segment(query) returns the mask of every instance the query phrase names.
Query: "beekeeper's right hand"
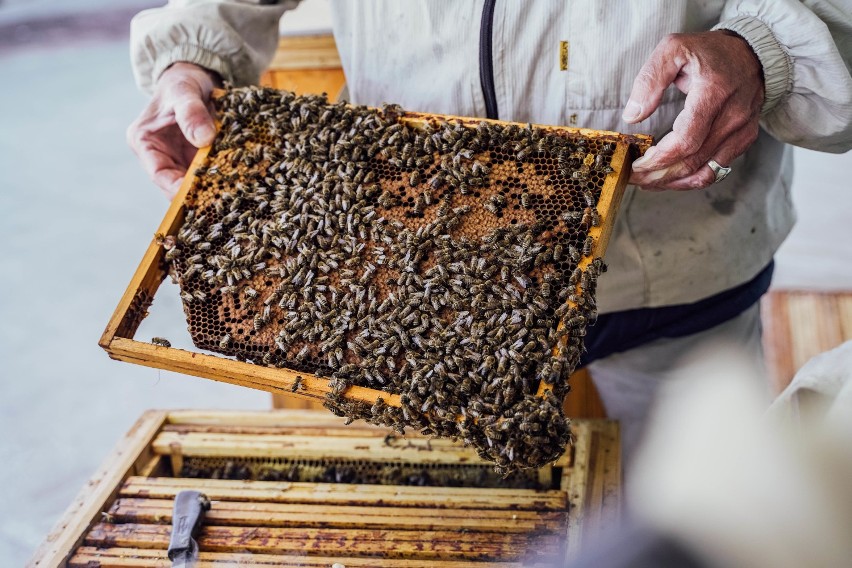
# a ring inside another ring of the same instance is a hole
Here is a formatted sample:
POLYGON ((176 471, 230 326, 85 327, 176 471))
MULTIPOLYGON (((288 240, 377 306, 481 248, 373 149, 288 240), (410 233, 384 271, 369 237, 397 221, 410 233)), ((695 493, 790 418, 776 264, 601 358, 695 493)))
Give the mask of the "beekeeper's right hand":
POLYGON ((195 64, 179 62, 172 65, 161 74, 156 84, 151 101, 127 130, 127 141, 152 180, 170 199, 174 197, 198 148, 211 144, 215 136, 215 127, 210 104, 211 90, 220 82, 217 75, 195 64))

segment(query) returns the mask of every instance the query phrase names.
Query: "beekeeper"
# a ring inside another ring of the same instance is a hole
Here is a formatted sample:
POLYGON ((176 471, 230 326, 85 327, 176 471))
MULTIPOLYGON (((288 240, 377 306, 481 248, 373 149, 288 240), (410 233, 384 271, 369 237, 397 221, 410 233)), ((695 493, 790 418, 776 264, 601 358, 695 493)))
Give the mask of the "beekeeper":
MULTIPOLYGON (((770 284, 773 255, 795 222, 790 196, 792 145, 830 152, 844 152, 852 146, 852 1, 738 0, 611 2, 605 0, 520 2, 505 0, 450 1, 332 0, 334 33, 352 102, 374 106, 393 101, 410 110, 649 134, 658 141, 634 166, 605 260, 610 270, 598 282, 599 321, 588 333, 585 359, 610 417, 621 420, 625 447, 632 448, 657 385, 693 347, 718 338, 736 342, 761 359, 758 300, 770 284)), ((255 83, 276 49, 279 18, 299 2, 172 0, 167 6, 139 13, 131 28, 132 59, 137 84, 154 97, 128 131, 128 139, 150 177, 168 195, 174 195, 196 148, 210 143, 215 135, 208 96, 222 79, 238 85, 255 83)))

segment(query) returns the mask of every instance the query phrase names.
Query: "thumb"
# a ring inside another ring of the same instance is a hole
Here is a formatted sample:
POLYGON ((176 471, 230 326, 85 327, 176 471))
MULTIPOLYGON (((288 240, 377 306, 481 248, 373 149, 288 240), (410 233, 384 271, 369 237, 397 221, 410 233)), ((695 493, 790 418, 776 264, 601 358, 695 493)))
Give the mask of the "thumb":
POLYGON ((175 116, 176 123, 188 141, 198 148, 211 144, 216 136, 215 124, 206 104, 204 93, 201 86, 191 80, 183 80, 175 83, 170 90, 169 97, 175 116))
POLYGON ((666 89, 674 82, 685 62, 681 57, 677 57, 681 41, 675 35, 667 37, 660 42, 654 50, 635 78, 629 99, 623 112, 622 119, 629 124, 634 124, 644 120, 653 114, 659 105, 666 89))

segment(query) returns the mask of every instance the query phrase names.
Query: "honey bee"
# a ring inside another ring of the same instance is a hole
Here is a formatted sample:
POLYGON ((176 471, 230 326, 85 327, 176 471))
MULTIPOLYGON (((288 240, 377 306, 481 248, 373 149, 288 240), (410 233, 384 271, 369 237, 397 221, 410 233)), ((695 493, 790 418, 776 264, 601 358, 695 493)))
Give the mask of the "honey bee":
POLYGON ((493 195, 488 200, 496 206, 496 207, 501 208, 506 205, 506 199, 503 195, 498 193, 493 195))
POLYGON ((171 347, 171 344, 169 340, 165 338, 159 337, 153 337, 150 342, 154 345, 165 347, 171 347))
POLYGON ((559 262, 562 256, 563 252, 563 248, 562 244, 558 243, 554 245, 552 253, 552 258, 554 262, 559 262))
POLYGON ((591 226, 593 227, 600 226, 600 216, 597 210, 597 209, 592 208, 590 214, 591 226))
POLYGON ((563 221, 570 225, 573 225, 581 221, 582 213, 578 211, 565 211, 561 216, 563 221))
POLYGON ((534 150, 534 146, 525 146, 518 151, 516 155, 516 160, 520 162, 525 161, 529 157, 530 157, 534 150))
POLYGON ((569 256, 573 264, 579 263, 581 259, 581 255, 579 250, 575 247, 569 244, 568 249, 569 256))

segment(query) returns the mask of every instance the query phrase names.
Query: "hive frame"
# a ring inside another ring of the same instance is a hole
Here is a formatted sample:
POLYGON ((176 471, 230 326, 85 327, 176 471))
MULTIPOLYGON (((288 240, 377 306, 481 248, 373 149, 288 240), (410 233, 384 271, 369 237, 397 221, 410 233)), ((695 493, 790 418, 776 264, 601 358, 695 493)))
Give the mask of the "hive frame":
MULTIPOLYGON (((108 550, 85 546, 84 541, 89 530, 97 524, 107 522, 104 517, 121 494, 122 487, 134 483, 155 485, 159 478, 214 493, 229 482, 235 491, 245 490, 244 482, 200 479, 177 479, 169 475, 169 466, 175 451, 191 454, 192 449, 181 443, 156 450, 156 441, 167 429, 195 431, 211 429, 213 433, 232 432, 240 435, 218 440, 214 447, 204 452, 239 457, 256 439, 249 434, 257 431, 268 434, 308 432, 312 435, 360 436, 370 431, 370 425, 343 427, 343 420, 326 412, 292 410, 255 412, 191 410, 149 410, 142 415, 119 442, 73 500, 26 565, 30 568, 67 566, 74 553, 90 552, 106 564, 112 559, 108 550)), ((583 419, 575 421, 576 443, 552 466, 562 468, 558 488, 565 496, 568 515, 566 560, 574 559, 585 546, 596 539, 622 515, 622 488, 619 432, 617 422, 583 419)), ((402 499, 417 487, 377 486, 370 492, 361 494, 349 484, 335 491, 333 486, 322 485, 322 500, 330 505, 373 505, 382 491, 391 499, 402 499)), ((513 499, 535 500, 544 503, 553 502, 556 492, 519 491, 497 498, 487 489, 477 488, 471 496, 486 508, 496 508, 498 503, 513 499)), ((294 485, 286 482, 265 482, 267 491, 286 498, 294 485)), ((370 460, 382 462, 393 457, 395 449, 383 446, 383 454, 369 453, 370 460)), ((463 510, 460 503, 446 499, 447 510, 463 510)), ((271 452, 280 455, 290 451, 279 444, 271 452)), ((129 566, 132 562, 139 557, 125 557, 129 566)), ((223 555, 222 560, 237 561, 223 555)), ((311 558, 300 556, 301 563, 311 558)), ((440 453, 437 445, 431 453, 440 453)), ((477 459, 473 454, 469 459, 475 463, 477 459)), ((155 556, 149 562, 154 563, 159 559, 155 556)), ((133 549, 141 554, 147 550, 133 549)))
MULTIPOLYGON (((181 185, 98 343, 113 359, 275 393, 287 395, 322 403, 332 390, 327 379, 313 374, 237 361, 221 356, 157 345, 133 339, 167 273, 162 237, 177 234, 185 218, 187 196, 195 181, 195 171, 205 164, 211 147, 207 146, 198 150, 181 185)), ((614 171, 606 177, 597 206, 601 224, 588 230, 593 242, 592 254, 582 258, 578 266, 584 269, 596 258, 603 259, 627 182, 632 161, 652 144, 652 138, 644 135, 626 135, 615 132, 547 125, 532 125, 583 137, 604 139, 617 145, 610 161, 614 171)), ((405 112, 399 120, 415 128, 432 121, 450 121, 473 127, 482 122, 503 125, 515 124, 522 128, 526 124, 458 116, 405 112)), ((342 392, 343 398, 373 404, 380 397, 388 406, 401 407, 400 395, 359 386, 351 385, 342 392)), ((542 396, 548 386, 541 382, 537 393, 542 396)))

